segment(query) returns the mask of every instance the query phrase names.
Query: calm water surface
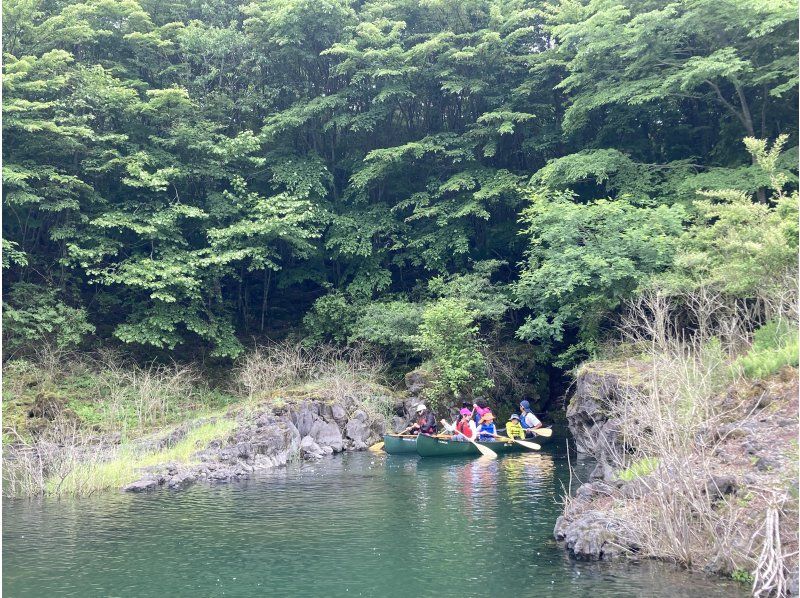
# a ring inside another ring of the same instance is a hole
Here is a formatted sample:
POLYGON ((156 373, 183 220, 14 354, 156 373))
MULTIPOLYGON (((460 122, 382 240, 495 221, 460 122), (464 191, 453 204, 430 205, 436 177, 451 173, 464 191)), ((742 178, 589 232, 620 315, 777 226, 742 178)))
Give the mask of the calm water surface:
MULTIPOLYGON (((111 492, 88 499, 3 501, 3 595, 8 598, 123 596, 148 597, 366 596, 395 597, 430 596, 577 596, 686 597, 746 596, 741 586, 700 576, 690 576, 657 564, 617 565, 572 562, 551 538, 559 507, 555 502, 568 478, 566 458, 547 447, 542 453, 504 456, 496 461, 431 459, 363 453, 333 457, 316 464, 297 465, 242 484, 212 486, 198 485, 184 491, 134 495, 111 492)), ((577 464, 580 473, 592 464, 577 464)))

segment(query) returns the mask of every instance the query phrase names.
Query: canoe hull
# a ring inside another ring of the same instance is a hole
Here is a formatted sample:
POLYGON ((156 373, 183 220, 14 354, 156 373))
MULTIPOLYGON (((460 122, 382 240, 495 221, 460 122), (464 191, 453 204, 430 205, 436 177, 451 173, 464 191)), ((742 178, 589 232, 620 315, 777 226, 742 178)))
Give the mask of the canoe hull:
MULTIPOLYGON (((480 456, 480 452, 472 443, 463 441, 456 441, 422 435, 420 435, 416 443, 416 452, 423 457, 473 456, 480 456)), ((516 453, 530 450, 516 443, 510 442, 492 441, 478 443, 489 448, 497 454, 516 453)))
POLYGON ((416 438, 405 438, 394 435, 387 434, 383 437, 385 453, 386 452, 393 455, 398 454, 416 454, 416 438))

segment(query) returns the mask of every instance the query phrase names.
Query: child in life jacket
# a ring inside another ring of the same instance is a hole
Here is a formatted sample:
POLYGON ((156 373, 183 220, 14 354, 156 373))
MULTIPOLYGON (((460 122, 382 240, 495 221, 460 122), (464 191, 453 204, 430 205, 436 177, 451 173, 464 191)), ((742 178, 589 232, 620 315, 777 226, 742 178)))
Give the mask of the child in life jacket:
POLYGON ((456 432, 452 440, 465 441, 475 438, 476 428, 474 421, 472 419, 472 412, 467 408, 462 408, 459 413, 460 417, 455 427, 456 432))
POLYGON ((487 441, 492 440, 497 436, 496 429, 494 422, 494 417, 490 410, 488 411, 481 417, 478 428, 478 436, 477 440, 482 441, 487 441))
POLYGON ((506 425, 506 435, 510 438, 525 439, 525 431, 520 422, 520 417, 516 414, 512 414, 510 420, 506 425))

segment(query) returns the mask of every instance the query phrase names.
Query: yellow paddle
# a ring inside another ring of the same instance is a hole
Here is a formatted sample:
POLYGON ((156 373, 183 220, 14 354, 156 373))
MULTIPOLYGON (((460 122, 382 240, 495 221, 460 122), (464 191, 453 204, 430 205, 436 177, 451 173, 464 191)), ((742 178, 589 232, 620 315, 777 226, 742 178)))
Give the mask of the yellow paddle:
MULTIPOLYGON (((474 440, 467 438, 468 441, 472 443, 481 454, 482 455, 493 459, 497 458, 497 454, 493 451, 487 447, 483 446, 479 444, 474 440)), ((440 421, 446 429, 451 432, 455 431, 454 427, 445 420, 444 419, 440 421)))
POLYGON ((541 446, 536 443, 525 441, 520 440, 513 438, 501 436, 494 436, 501 440, 512 441, 531 450, 540 450, 541 446))
POLYGON ((553 432, 551 428, 527 428, 526 431, 531 431, 535 434, 544 437, 551 437, 553 432))

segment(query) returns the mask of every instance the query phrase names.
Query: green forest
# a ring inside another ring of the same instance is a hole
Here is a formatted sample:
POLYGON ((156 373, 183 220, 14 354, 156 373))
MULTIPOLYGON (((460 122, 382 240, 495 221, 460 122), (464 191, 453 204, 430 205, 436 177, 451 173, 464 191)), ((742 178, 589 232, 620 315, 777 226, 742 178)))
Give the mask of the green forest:
POLYGON ((687 290, 710 287, 732 299, 757 304, 797 269, 798 7, 788 0, 104 0, 8 0, 3 3, 3 359, 30 356, 44 346, 85 350, 112 346, 136 358, 189 361, 223 367, 261 343, 288 338, 308 346, 369 347, 402 373, 424 362, 436 375, 433 401, 509 389, 517 379, 545 389, 600 348, 624 304, 643 290, 657 288, 678 303, 687 290))

